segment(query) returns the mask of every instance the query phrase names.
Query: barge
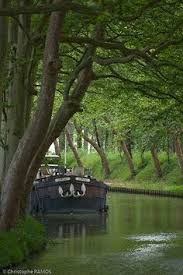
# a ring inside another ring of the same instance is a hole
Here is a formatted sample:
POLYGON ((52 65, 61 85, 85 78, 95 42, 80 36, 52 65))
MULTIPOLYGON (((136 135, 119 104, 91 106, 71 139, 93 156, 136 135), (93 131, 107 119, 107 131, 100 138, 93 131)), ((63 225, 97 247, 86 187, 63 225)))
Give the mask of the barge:
POLYGON ((78 176, 70 174, 62 174, 54 173, 56 174, 45 177, 40 178, 35 180, 31 194, 30 199, 30 210, 31 214, 36 215, 42 214, 81 213, 106 212, 108 208, 106 202, 106 197, 108 186, 102 182, 98 181, 94 178, 87 176, 78 176))

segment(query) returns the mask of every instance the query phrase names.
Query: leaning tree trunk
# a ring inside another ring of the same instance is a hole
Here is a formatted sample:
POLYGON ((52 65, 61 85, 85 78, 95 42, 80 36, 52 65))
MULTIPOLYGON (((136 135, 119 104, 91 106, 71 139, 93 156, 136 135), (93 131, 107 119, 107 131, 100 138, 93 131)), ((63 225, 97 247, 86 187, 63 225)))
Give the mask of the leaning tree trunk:
MULTIPOLYGON (((59 137, 68 122, 70 118, 72 118, 75 113, 81 111, 80 105, 85 94, 92 80, 92 73, 93 55, 95 54, 96 48, 95 46, 91 45, 87 50, 82 59, 81 66, 78 66, 73 74, 76 74, 77 84, 74 89, 70 96, 69 94, 70 90, 65 90, 64 100, 62 105, 53 119, 48 130, 46 137, 43 142, 33 160, 27 172, 26 178, 26 182, 21 202, 21 213, 24 217, 27 204, 27 202, 32 188, 32 184, 36 176, 38 170, 47 151, 49 147, 57 137, 59 137), (80 71, 79 67, 83 68, 80 71)), ((103 34, 97 25, 95 39, 100 39, 103 34)))
POLYGON ((93 123, 95 135, 96 137, 97 144, 101 149, 101 142, 100 141, 98 129, 96 120, 94 118, 92 122, 93 123))
POLYGON ((82 148, 82 139, 80 135, 78 135, 77 138, 77 148, 80 149, 82 148))
MULTIPOLYGON (((128 149, 126 142, 123 140, 121 140, 120 143, 122 149, 128 164, 129 169, 130 173, 130 176, 133 178, 136 174, 136 173, 132 157, 128 149)), ((104 116, 105 121, 111 126, 111 122, 109 118, 105 117, 104 116)), ((116 128, 115 130, 113 126, 112 128, 112 131, 114 135, 118 135, 117 134, 116 128)))
POLYGON ((157 149, 155 145, 154 144, 151 148, 152 159, 153 159, 155 170, 156 174, 158 178, 162 177, 162 172, 160 162, 158 156, 157 149))
POLYGON ((174 142, 175 150, 179 165, 182 177, 183 175, 183 151, 181 142, 179 137, 177 136, 175 137, 174 138, 174 142))
POLYGON ((41 90, 38 101, 37 109, 33 119, 26 131, 23 137, 20 141, 5 178, 1 198, 1 210, 0 229, 8 229, 15 225, 16 222, 19 215, 20 203, 25 182, 27 172, 31 162, 45 137, 51 118, 58 72, 59 48, 60 33, 62 29, 64 16, 62 12, 52 12, 46 39, 43 66, 43 74, 41 90))
POLYGON ((76 130, 84 139, 85 140, 92 145, 92 147, 96 150, 100 157, 101 161, 104 174, 105 178, 107 178, 110 174, 111 173, 110 170, 109 163, 107 159, 106 155, 102 148, 100 148, 96 142, 87 136, 83 133, 81 128, 75 123, 75 126, 76 130))
POLYGON ((59 143, 58 139, 55 139, 53 143, 54 145, 55 150, 55 154, 59 156, 61 155, 60 143, 59 143))
POLYGON ((72 140, 71 135, 69 131, 69 127, 67 125, 65 128, 65 133, 67 138, 68 144, 71 149, 76 160, 77 164, 79 167, 83 167, 83 165, 78 153, 78 152, 72 140))
POLYGON ((109 130, 107 129, 105 130, 105 134, 104 147, 105 151, 107 151, 109 143, 109 130))
MULTIPOLYGON (((87 143, 84 139, 84 151, 87 152, 88 152, 88 141, 87 143)), ((85 128, 84 131, 84 132, 87 137, 88 133, 88 129, 85 128)))
POLYGON ((131 177, 133 178, 136 174, 136 173, 132 157, 128 149, 126 142, 122 140, 121 142, 121 146, 124 154, 127 161, 131 177))

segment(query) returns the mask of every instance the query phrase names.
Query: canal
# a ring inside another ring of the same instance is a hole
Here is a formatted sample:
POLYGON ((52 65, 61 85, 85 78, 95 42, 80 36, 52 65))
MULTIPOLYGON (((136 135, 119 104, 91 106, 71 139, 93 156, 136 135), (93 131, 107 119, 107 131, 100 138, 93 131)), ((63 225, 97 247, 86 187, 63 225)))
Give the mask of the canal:
POLYGON ((44 221, 46 226, 50 241, 47 249, 39 256, 35 257, 24 264, 24 268, 41 269, 48 269, 55 275, 99 275, 142 274, 165 274, 174 275, 183 274, 183 200, 181 199, 117 193, 108 193, 108 199, 109 211, 107 215, 93 215, 93 214, 81 216, 81 217, 73 215, 59 217, 53 216, 44 221))

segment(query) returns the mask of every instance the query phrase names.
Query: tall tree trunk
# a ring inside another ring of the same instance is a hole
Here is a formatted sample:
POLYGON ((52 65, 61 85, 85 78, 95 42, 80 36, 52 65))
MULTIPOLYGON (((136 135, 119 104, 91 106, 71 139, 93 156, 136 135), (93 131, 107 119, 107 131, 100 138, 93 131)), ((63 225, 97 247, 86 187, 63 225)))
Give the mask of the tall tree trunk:
POLYGON ((102 148, 100 148, 96 142, 87 136, 83 133, 81 128, 75 123, 75 127, 77 132, 88 142, 92 145, 92 147, 96 150, 100 157, 101 161, 104 174, 105 178, 107 178, 110 174, 110 170, 109 163, 107 159, 106 155, 102 148))
POLYGON ((82 137, 79 135, 77 135, 77 148, 80 149, 82 148, 82 137))
MULTIPOLYGON (((1 128, 2 109, 3 97, 4 83, 4 77, 6 74, 6 58, 7 54, 8 30, 8 19, 5 17, 0 17, 0 62, 1 60, 0 65, 0 130, 1 128)), ((0 8, 4 8, 8 6, 8 0, 0 0, 0 8)))
POLYGON ((145 148, 141 148, 140 154, 141 162, 141 166, 140 164, 141 168, 144 168, 146 164, 145 157, 144 158, 145 148))
POLYGON ((162 177, 162 172, 160 162, 158 156, 157 149, 155 145, 154 144, 151 148, 152 159, 153 159, 155 169, 157 177, 160 177, 158 178, 162 177))
POLYGON ((183 150, 180 138, 177 136, 174 137, 174 142, 175 150, 179 165, 182 177, 183 175, 183 150))
POLYGON ((95 135, 96 137, 97 144, 101 149, 101 142, 100 142, 98 130, 96 121, 94 118, 92 122, 93 122, 93 123, 95 135))
POLYGON ((105 131, 105 139, 104 144, 105 152, 108 148, 109 140, 109 131, 107 128, 105 131))
POLYGON ((127 134, 129 135, 125 141, 126 146, 131 157, 132 158, 133 158, 132 151, 132 143, 130 133, 127 134))
POLYGON ((58 139, 55 139, 54 142, 54 146, 56 155, 60 156, 61 155, 61 151, 60 146, 58 139))
POLYGON ((76 160, 77 164, 79 167, 83 167, 83 165, 78 153, 76 148, 72 140, 71 135, 69 130, 69 126, 66 126, 65 129, 65 133, 67 138, 68 144, 71 149, 76 160))
POLYGON ((170 152, 171 154, 170 149, 170 136, 167 130, 167 137, 166 144, 167 142, 166 146, 167 160, 169 164, 170 162, 170 152))
MULTIPOLYGON (((121 140, 120 143, 122 149, 128 164, 129 169, 131 178, 133 178, 136 174, 136 173, 132 157, 128 149, 128 147, 125 141, 123 140, 121 140)), ((111 124, 110 120, 106 117, 104 117, 105 120, 110 126, 111 124)), ((114 135, 118 135, 117 134, 116 128, 115 130, 112 126, 112 131, 114 135)))
MULTIPOLYGON (((21 213, 24 217, 27 203, 32 187, 32 184, 36 176, 38 170, 47 151, 49 147, 57 137, 59 137, 69 120, 75 113, 81 111, 80 103, 81 103, 84 96, 92 80, 92 75, 93 55, 95 54, 96 46, 90 45, 87 50, 83 57, 83 61, 81 64, 82 70, 78 72, 78 66, 75 71, 78 82, 76 86, 70 96, 69 94, 70 90, 65 90, 64 100, 62 105, 53 119, 48 130, 46 137, 43 142, 33 160, 27 172, 26 178, 26 182, 24 190, 24 194, 21 201, 21 213), (82 65, 85 64, 85 66, 82 65)), ((103 38, 103 31, 101 31, 100 26, 96 26, 96 31, 95 40, 103 38)))
MULTIPOLYGON (((29 91, 30 82, 29 80, 30 68, 32 64, 32 61, 30 61, 30 57, 32 50, 32 48, 27 36, 30 32, 30 16, 20 15, 19 17, 19 21, 22 27, 18 26, 16 29, 15 22, 12 22, 12 30, 11 39, 12 37, 11 45, 16 48, 16 54, 15 58, 16 60, 16 64, 13 64, 13 69, 11 73, 13 72, 13 78, 11 82, 12 83, 9 89, 8 96, 8 103, 9 107, 7 113, 7 140, 6 161, 5 174, 8 169, 14 154, 18 146, 20 140, 24 133, 28 123, 30 115, 31 103, 31 98, 32 96, 29 91), (17 35, 17 43, 14 40, 17 35), (13 34, 17 31, 17 34, 13 34)), ((21 0, 19 5, 27 5, 30 1, 21 0)), ((11 63, 10 70, 11 70, 12 65, 11 63)))
POLYGON ((123 151, 128 164, 129 169, 131 177, 133 178, 136 174, 135 168, 134 165, 133 160, 129 151, 128 152, 128 148, 126 142, 122 140, 121 142, 121 146, 123 151))
POLYGON ((27 129, 23 137, 20 141, 5 178, 1 198, 1 210, 0 229, 8 229, 16 224, 16 222, 19 215, 20 203, 25 182, 27 172, 30 164, 45 137, 51 118, 53 106, 58 70, 59 48, 60 33, 62 29, 64 16, 62 12, 52 12, 48 29, 46 41, 44 54, 42 83, 41 90, 38 101, 37 109, 34 117, 31 123, 27 129))
MULTIPOLYGON (((4 154, 5 146, 4 148, 5 138, 5 127, 4 129, 5 121, 5 117, 3 116, 4 100, 5 81, 4 80, 7 73, 6 59, 7 55, 8 29, 8 19, 5 17, 0 17, 0 189, 2 184, 4 172, 4 154)), ((8 6, 9 1, 7 0, 0 0, 0 8, 4 8, 8 6)))
MULTIPOLYGON (((87 152, 88 152, 88 141, 87 143, 84 139, 84 151, 87 152)), ((88 129, 86 127, 84 130, 84 133, 87 137, 88 133, 88 129)))

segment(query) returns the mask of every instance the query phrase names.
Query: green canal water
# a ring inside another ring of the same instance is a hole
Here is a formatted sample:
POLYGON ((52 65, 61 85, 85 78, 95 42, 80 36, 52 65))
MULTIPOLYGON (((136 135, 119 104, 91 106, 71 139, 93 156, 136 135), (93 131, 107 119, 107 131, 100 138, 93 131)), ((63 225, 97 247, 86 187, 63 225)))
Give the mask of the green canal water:
POLYGON ((135 274, 165 274, 174 275, 183 274, 183 200, 179 199, 128 194, 112 193, 108 193, 108 199, 109 211, 107 215, 95 215, 91 214, 80 217, 74 215, 66 216, 49 217, 45 222, 50 240, 47 251, 25 263, 24 268, 44 270, 48 270, 44 272, 50 272, 55 275, 106 275, 135 274))

